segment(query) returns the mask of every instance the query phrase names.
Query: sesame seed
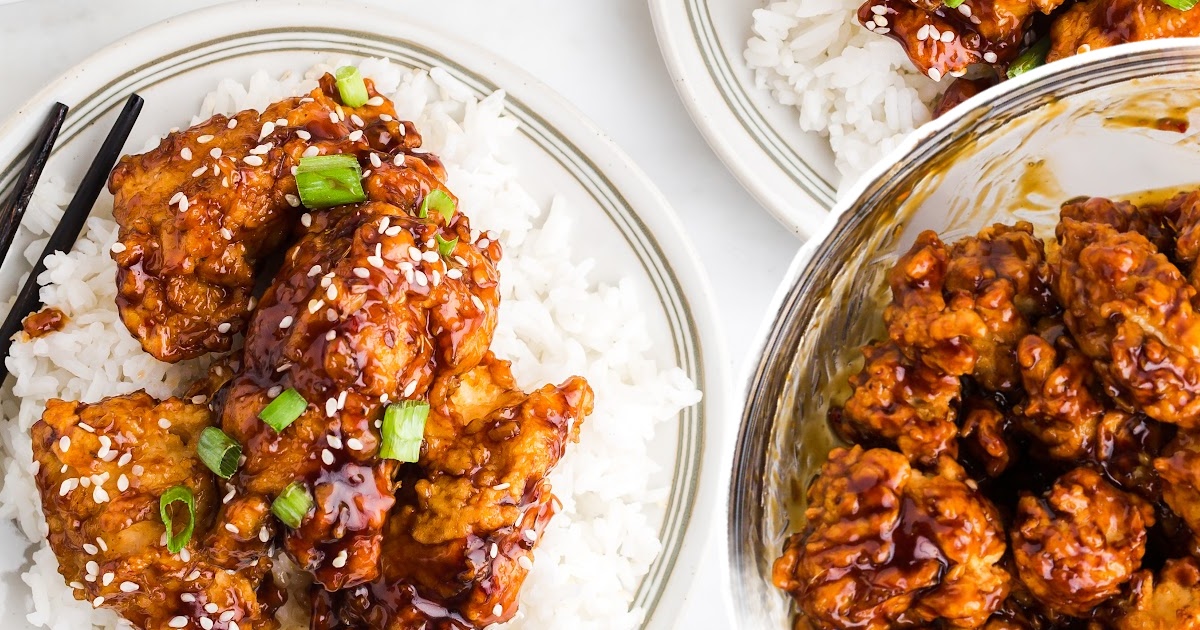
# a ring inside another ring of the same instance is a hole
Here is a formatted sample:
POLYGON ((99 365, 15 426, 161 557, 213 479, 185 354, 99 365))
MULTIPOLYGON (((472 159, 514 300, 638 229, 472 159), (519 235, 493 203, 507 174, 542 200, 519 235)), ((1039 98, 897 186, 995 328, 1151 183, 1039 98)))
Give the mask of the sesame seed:
POLYGON ((324 300, 318 299, 316 300, 311 300, 308 304, 307 309, 310 314, 314 314, 318 312, 325 304, 324 300))
POLYGON ((352 273, 359 278, 368 278, 370 274, 369 270, 363 267, 356 267, 352 269, 352 273))
POLYGON ((105 596, 97 596, 92 602, 93 607, 99 607, 103 604, 105 600, 105 596))
POLYGON ((440 258, 439 254, 435 251, 427 251, 422 254, 421 259, 426 262, 431 263, 437 262, 440 258))
POLYGON ((63 434, 59 441, 59 447, 61 452, 65 453, 69 450, 71 443, 69 436, 63 434))
POLYGON ((311 134, 305 130, 301 129, 294 132, 297 137, 301 139, 306 141, 311 139, 311 134))
MULTIPOLYGON (((991 51, 986 51, 983 56, 985 62, 990 63, 995 63, 997 60, 997 54, 991 51)), ((964 4, 959 6, 965 6, 964 4)))
POLYGON ((357 142, 361 140, 363 136, 363 130, 356 130, 347 135, 347 139, 353 142, 357 142))
POLYGON ((385 114, 380 114, 379 117, 380 120, 386 122, 390 122, 394 119, 391 115, 385 114))
POLYGON ((370 106, 377 107, 383 105, 384 101, 383 97, 378 95, 367 99, 366 104, 370 106))
POLYGON ((462 273, 460 269, 454 268, 446 271, 445 277, 449 279, 458 279, 462 277, 462 273))
POLYGON ((336 286, 330 285, 326 291, 326 295, 328 300, 333 301, 337 299, 338 295, 338 291, 336 286))
POLYGON ((99 566, 96 561, 92 560, 87 562, 85 566, 86 573, 90 575, 99 575, 99 566))
POLYGON ((210 618, 202 615, 199 619, 199 624, 203 630, 212 630, 215 624, 210 618))
POLYGON ((218 612, 219 606, 214 602, 208 602, 203 607, 206 612, 210 614, 214 614, 218 612))
POLYGON ((178 203, 179 211, 182 212, 186 212, 189 206, 189 201, 186 196, 181 196, 178 203))
POLYGON ((483 304, 479 297, 475 295, 472 295, 471 298, 472 303, 481 311, 484 310, 483 304))
POLYGON ((337 402, 336 398, 329 398, 326 402, 326 410, 327 416, 332 416, 336 413, 337 409, 337 402))
POLYGON ((363 449, 363 444, 359 439, 355 438, 350 438, 346 441, 346 445, 349 449, 357 451, 363 449))
POLYGON ((232 523, 226 523, 224 526, 225 530, 231 533, 235 534, 239 534, 239 530, 238 530, 237 526, 232 523))
POLYGON ((325 338, 328 341, 333 341, 336 337, 336 331, 331 329, 326 333, 325 338))
POLYGON ((238 124, 238 120, 236 118, 232 118, 228 121, 227 125, 227 129, 232 129, 236 128, 238 124))
POLYGON ((955 38, 955 34, 952 30, 942 31, 940 39, 943 43, 948 43, 952 42, 955 38))
POLYGON ((874 22, 873 21, 869 21, 864 24, 864 26, 869 30, 874 30, 876 26, 874 22))
POLYGON ((81 590, 85 588, 84 584, 83 583, 77 581, 73 581, 68 584, 71 588, 75 589, 79 589, 81 590))
POLYGON ((412 395, 415 391, 418 382, 414 380, 407 385, 402 395, 406 398, 412 395))
POLYGON ((502 615, 503 611, 503 606, 500 604, 496 604, 493 609, 493 615, 498 616, 502 615))
POLYGON ((240 630, 239 626, 238 625, 235 621, 229 621, 228 626, 228 630, 240 630))
POLYGON ((222 503, 226 504, 230 502, 236 494, 236 487, 231 485, 228 490, 226 494, 222 497, 222 503))
POLYGON ((274 121, 276 127, 288 127, 288 120, 285 118, 280 118, 274 121))
POLYGON ((125 492, 129 487, 129 480, 125 474, 121 474, 118 478, 117 483, 117 487, 119 492, 125 492))
POLYGON ((189 147, 185 147, 181 149, 180 154, 181 158, 186 161, 190 161, 192 158, 192 152, 189 147))
POLYGON ((279 323, 279 329, 287 329, 292 324, 293 320, 292 316, 288 315, 288 316, 283 317, 279 323))
POLYGON ((290 194, 285 194, 285 199, 289 206, 294 207, 298 207, 301 202, 298 196, 288 193, 290 194))
POLYGON ((499 549, 497 543, 492 543, 490 549, 490 557, 495 559, 498 555, 499 549))
POLYGON ((531 542, 536 541, 537 537, 537 533, 531 529, 527 529, 522 532, 524 537, 531 542))
POLYGON ((492 487, 497 491, 502 491, 508 489, 512 484, 505 482, 492 487))
POLYGON ((302 214, 301 218, 301 222, 303 226, 307 228, 311 226, 312 218, 310 214, 306 212, 306 213, 302 214))
POLYGON ((243 160, 243 162, 249 165, 254 166, 259 166, 263 165, 264 161, 261 157, 254 155, 247 155, 243 160))
POLYGON ((337 555, 332 562, 332 566, 336 568, 341 568, 346 565, 347 557, 347 551, 343 549, 337 555))
POLYGON ((250 150, 249 153, 252 155, 263 155, 267 153, 274 147, 273 143, 268 142, 268 143, 258 145, 250 150))
POLYGON ((968 4, 964 3, 958 7, 960 13, 969 18, 972 14, 972 10, 968 4))
POLYGON ((285 361, 276 368, 276 372, 283 372, 289 369, 293 365, 289 362, 285 361))
POLYGON ((350 118, 351 120, 356 126, 361 127, 365 126, 363 119, 356 114, 352 114, 350 118))
POLYGON ((79 482, 82 487, 87 488, 91 486, 92 482, 91 478, 87 477, 80 477, 79 482))
POLYGON ((213 135, 206 134, 200 136, 196 138, 196 141, 201 144, 206 144, 214 139, 213 135))
POLYGON ((235 612, 232 610, 227 610, 220 615, 218 619, 222 622, 229 622, 235 616, 235 612))
POLYGON ((210 156, 215 159, 220 159, 223 151, 219 148, 213 148, 209 153, 210 156))
POLYGON ((180 615, 174 617, 168 622, 168 626, 174 628, 182 628, 187 626, 188 622, 187 617, 180 615))
POLYGON ((194 595, 190 593, 182 593, 180 596, 181 601, 188 603, 193 603, 197 600, 194 595))
POLYGON ((223 334, 228 333, 231 329, 231 324, 228 322, 222 322, 217 328, 218 332, 223 334))
POLYGON ((422 287, 427 286, 428 280, 426 275, 423 271, 415 271, 415 279, 417 284, 422 287))
POLYGON ((403 166, 405 159, 403 154, 397 154, 393 159, 393 164, 397 166, 403 166))
POLYGON ((339 123, 339 118, 336 112, 330 112, 329 117, 330 121, 335 124, 339 123))
POLYGON ((268 389, 267 395, 271 398, 275 398, 281 394, 282 390, 282 386, 276 385, 268 389))
POLYGON ((185 578, 186 581, 193 581, 197 579, 201 576, 201 572, 197 569, 188 574, 185 578))
POLYGON ((261 129, 259 139, 260 141, 267 136, 274 132, 275 128, 275 124, 269 121, 264 123, 261 129))
POLYGON ((316 156, 320 154, 320 148, 314 145, 315 146, 310 146, 302 153, 302 157, 312 157, 316 156))
POLYGON ((874 5, 870 7, 871 12, 877 15, 885 15, 887 10, 885 6, 879 5, 874 5))
POLYGON ((165 430, 170 428, 172 424, 169 419, 165 418, 160 418, 157 423, 159 427, 165 430))
POLYGON ((313 265, 309 270, 306 277, 313 277, 322 273, 322 269, 320 265, 313 265))
POLYGON ((261 527, 259 533, 259 537, 258 535, 260 541, 266 543, 269 539, 269 533, 266 527, 261 527))
POLYGON ((233 236, 232 231, 225 227, 221 227, 220 232, 221 236, 226 240, 232 240, 233 236))
POLYGON ((203 404, 207 401, 207 396, 203 395, 196 395, 191 398, 191 402, 198 405, 203 404))
POLYGON ((886 17, 882 15, 875 15, 872 20, 879 26, 888 26, 888 21, 886 17))
POLYGON ((143 474, 144 468, 139 464, 134 464, 131 469, 135 476, 139 476, 143 474))
POLYGON ((293 177, 294 176, 298 173, 298 167, 293 165, 290 169, 290 173, 293 177))
POLYGON ((523 555, 518 558, 518 563, 521 567, 527 571, 531 570, 533 566, 532 562, 528 556, 523 555))
MULTIPOLYGON (((347 391, 343 391, 339 393, 338 400, 338 408, 342 410, 345 406, 346 401, 348 392, 347 391)), ((336 448, 340 448, 340 443, 336 448)))
POLYGON ((378 256, 372 255, 367 258, 367 262, 372 266, 377 268, 381 268, 384 266, 382 258, 378 256))
POLYGON ((89 543, 85 543, 82 547, 87 554, 92 555, 96 555, 99 551, 98 547, 94 545, 89 543))
POLYGON ((380 133, 379 138, 379 143, 385 145, 390 143, 391 137, 390 133, 385 131, 380 133))
POLYGON ((928 75, 932 80, 940 82, 941 78, 941 72, 936 68, 929 68, 928 75))
POLYGON ((115 573, 111 572, 107 572, 103 575, 102 582, 102 586, 109 586, 115 579, 115 573))
POLYGON ((182 548, 179 553, 180 559, 185 562, 189 562, 191 558, 190 551, 186 548, 182 548))
POLYGON ((100 548, 104 551, 109 551, 106 543, 102 537, 97 537, 96 540, 100 548))
POLYGON ((334 464, 334 457, 331 451, 327 449, 322 449, 321 458, 324 464, 328 466, 334 464))

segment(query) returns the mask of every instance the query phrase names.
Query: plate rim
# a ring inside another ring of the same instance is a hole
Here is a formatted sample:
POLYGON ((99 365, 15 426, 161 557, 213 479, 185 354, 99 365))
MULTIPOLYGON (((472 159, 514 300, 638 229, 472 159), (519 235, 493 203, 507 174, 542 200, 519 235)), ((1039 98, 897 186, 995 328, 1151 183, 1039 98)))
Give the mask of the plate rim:
POLYGON ((785 172, 778 161, 788 156, 771 156, 746 128, 744 122, 728 103, 730 97, 707 68, 706 54, 695 35, 694 5, 706 5, 709 0, 647 0, 660 51, 685 109, 712 149, 744 188, 783 225, 802 238, 809 238, 818 230, 836 201, 834 187, 830 182, 809 183, 815 190, 809 190, 794 177, 785 172))
POLYGON ((354 2, 338 3, 337 8, 311 0, 264 0, 220 4, 173 16, 118 39, 57 76, 0 123, 0 152, 19 156, 41 120, 37 113, 62 96, 95 97, 105 80, 115 81, 144 69, 135 59, 154 57, 155 53, 133 55, 134 50, 150 49, 163 56, 185 50, 187 46, 166 41, 193 23, 223 23, 217 30, 230 40, 273 27, 322 29, 360 11, 371 11, 371 23, 356 22, 348 28, 374 40, 399 45, 435 41, 452 51, 444 57, 533 104, 528 110, 571 144, 606 188, 629 200, 630 215, 639 225, 638 230, 655 245, 660 261, 677 280, 680 298, 687 307, 697 353, 697 387, 705 394, 702 401, 695 490, 690 509, 682 512, 686 521, 676 555, 640 627, 669 629, 688 596, 697 573, 701 553, 714 528, 714 516, 723 512, 724 499, 721 457, 731 436, 725 428, 733 414, 728 354, 710 281, 677 213, 649 178, 606 134, 560 95, 523 70, 485 50, 397 10, 354 2), (237 11, 236 20, 227 15, 237 11))

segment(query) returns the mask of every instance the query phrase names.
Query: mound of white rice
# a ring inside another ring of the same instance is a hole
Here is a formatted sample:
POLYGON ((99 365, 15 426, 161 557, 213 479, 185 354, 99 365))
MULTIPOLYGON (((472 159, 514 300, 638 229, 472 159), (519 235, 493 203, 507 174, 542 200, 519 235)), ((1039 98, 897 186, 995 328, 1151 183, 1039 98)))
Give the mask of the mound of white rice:
POLYGON ((842 189, 893 148, 908 133, 931 118, 931 105, 949 80, 938 83, 916 70, 899 43, 861 27, 855 14, 862 0, 782 0, 753 11, 753 37, 748 40, 744 55, 759 88, 768 90, 779 103, 797 108, 800 127, 828 136, 842 180, 836 184, 842 189))
MULTIPOLYGON (((358 64, 384 94, 391 94, 401 117, 415 121, 425 137, 425 147, 444 158, 450 183, 475 228, 498 231, 506 253, 501 265, 502 301, 493 351, 514 363, 514 373, 527 389, 577 373, 586 376, 597 394, 595 411, 550 481, 564 508, 546 530, 522 596, 520 613, 509 628, 634 628, 642 621, 644 612, 630 607, 638 583, 662 548, 651 515, 661 511, 669 488, 651 483, 656 469, 647 447, 658 426, 675 419, 680 410, 699 401, 700 393, 679 367, 658 365, 652 358, 652 343, 632 285, 602 286, 588 278, 594 261, 572 261, 570 213, 564 200, 555 199, 544 208, 520 187, 515 166, 504 160, 505 143, 516 133, 516 122, 505 116, 502 92, 480 100, 443 70, 409 71, 382 60, 367 59, 358 64)), ((73 598, 44 539, 45 526, 31 472, 30 429, 51 397, 90 401, 143 388, 158 398, 179 393, 203 367, 199 362, 174 366, 158 362, 142 351, 119 321, 115 307, 115 267, 107 252, 117 235, 110 208, 98 206, 71 254, 52 256, 41 278, 43 300, 71 317, 64 331, 14 345, 7 364, 16 381, 3 401, 0 443, 4 454, 0 509, 0 568, 9 578, 0 584, 0 611, 23 611, 31 626, 67 630, 124 626, 112 612, 94 610, 73 598)), ((352 61, 339 59, 300 75, 273 78, 259 72, 245 85, 226 79, 205 100, 197 121, 214 114, 263 107, 279 98, 311 90, 320 73, 352 61)), ((25 224, 38 237, 24 254, 32 261, 69 199, 66 183, 50 177, 39 188, 25 224)), ((285 627, 306 627, 306 620, 293 609, 284 613, 285 627)))

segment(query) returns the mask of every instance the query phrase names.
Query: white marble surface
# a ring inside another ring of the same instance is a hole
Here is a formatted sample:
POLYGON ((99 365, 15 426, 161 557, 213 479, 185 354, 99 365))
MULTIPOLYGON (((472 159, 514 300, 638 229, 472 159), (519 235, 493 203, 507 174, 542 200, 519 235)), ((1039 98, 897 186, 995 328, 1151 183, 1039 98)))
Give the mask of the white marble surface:
MULTIPOLYGON (((372 0, 462 36, 525 69, 576 105, 642 167, 679 213, 713 283, 733 365, 732 375, 740 375, 775 287, 800 244, 776 223, 738 184, 709 149, 686 114, 660 56, 645 0, 435 0, 372 0)), ((30 0, 0 7, 0 119, 12 113, 23 100, 50 79, 102 47, 160 19, 219 2, 212 0, 30 0)), ((678 628, 716 630, 730 626, 720 579, 721 557, 710 547, 678 628)), ((732 426, 737 417, 723 419, 732 426)))

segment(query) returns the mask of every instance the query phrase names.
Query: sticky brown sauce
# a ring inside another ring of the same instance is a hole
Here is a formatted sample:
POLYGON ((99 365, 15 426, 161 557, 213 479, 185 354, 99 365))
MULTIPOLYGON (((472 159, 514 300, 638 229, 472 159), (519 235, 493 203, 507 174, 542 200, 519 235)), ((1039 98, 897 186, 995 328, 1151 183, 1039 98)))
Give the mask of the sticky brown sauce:
POLYGON ((31 338, 37 338, 63 329, 68 321, 68 317, 59 309, 52 307, 48 307, 29 315, 23 320, 22 326, 25 333, 31 338))

